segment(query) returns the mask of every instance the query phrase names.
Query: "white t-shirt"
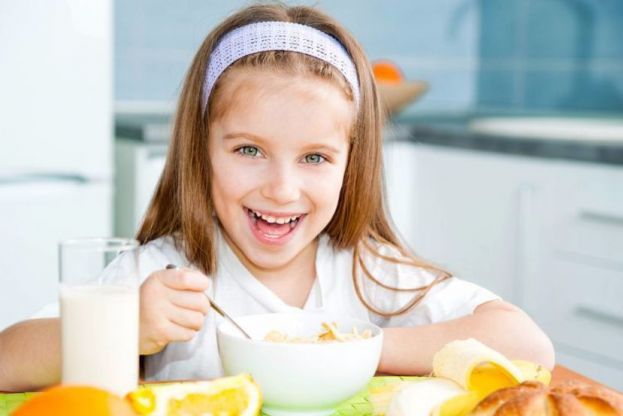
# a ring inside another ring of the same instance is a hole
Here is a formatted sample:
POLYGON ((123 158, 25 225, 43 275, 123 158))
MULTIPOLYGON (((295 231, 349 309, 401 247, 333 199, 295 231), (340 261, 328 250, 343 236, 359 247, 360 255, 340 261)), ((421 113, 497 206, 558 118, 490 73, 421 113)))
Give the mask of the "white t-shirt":
MULTIPOLYGON (((321 234, 316 257, 316 268, 317 276, 303 310, 343 315, 370 321, 382 327, 399 327, 423 325, 452 319, 471 314, 478 305, 499 297, 489 291, 469 282, 454 277, 437 284, 422 300, 418 305, 405 314, 389 318, 385 318, 369 311, 357 297, 352 277, 352 250, 337 250, 332 248, 328 236, 321 234)), ((288 305, 252 275, 242 264, 219 233, 217 252, 217 271, 210 289, 212 298, 232 316, 276 312, 286 312, 300 309, 288 305)), ((159 353, 145 357, 145 379, 150 380, 209 379, 222 376, 223 372, 217 348, 216 329, 224 318, 212 312, 207 315, 202 329, 191 341, 171 343, 159 353)), ((395 287, 418 287, 429 283, 436 277, 424 269, 393 263, 371 255, 364 259, 369 271, 379 280, 395 287)), ((169 264, 191 267, 183 252, 177 249, 172 237, 162 237, 141 247, 140 261, 141 279, 145 280, 152 272, 163 269, 169 264)), ((384 311, 394 311, 412 298, 413 292, 396 292, 385 289, 365 278, 360 278, 361 286, 371 304, 384 311)), ((58 305, 49 305, 34 317, 58 316, 58 305)), ((381 245, 377 248, 385 255, 396 256, 396 251, 390 247, 381 245)))

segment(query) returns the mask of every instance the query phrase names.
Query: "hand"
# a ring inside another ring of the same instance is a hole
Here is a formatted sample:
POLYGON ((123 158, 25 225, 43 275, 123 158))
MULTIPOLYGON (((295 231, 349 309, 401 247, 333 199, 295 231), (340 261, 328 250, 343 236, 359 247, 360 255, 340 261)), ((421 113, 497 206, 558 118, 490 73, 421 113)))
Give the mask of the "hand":
POLYGON ((155 354, 163 349, 171 342, 191 340, 203 326, 204 319, 210 308, 209 301, 203 292, 208 289, 211 280, 200 272, 188 269, 168 269, 152 273, 140 287, 140 323, 139 350, 141 355, 155 354))

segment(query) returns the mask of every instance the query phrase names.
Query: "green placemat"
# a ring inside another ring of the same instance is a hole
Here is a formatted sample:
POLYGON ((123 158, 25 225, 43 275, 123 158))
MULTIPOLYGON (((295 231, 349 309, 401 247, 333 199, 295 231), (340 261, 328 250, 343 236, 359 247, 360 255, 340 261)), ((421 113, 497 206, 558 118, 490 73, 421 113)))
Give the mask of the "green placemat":
MULTIPOLYGON (((418 379, 418 377, 374 377, 367 387, 355 396, 338 407, 335 413, 336 416, 365 416, 372 415, 372 409, 367 397, 368 388, 379 387, 383 385, 401 380, 409 380, 418 379)), ((37 393, 14 393, 10 394, 0 394, 0 416, 7 416, 22 403, 37 393)))
POLYGON ((14 393, 12 394, 0 394, 0 416, 10 415, 8 414, 29 398, 37 393, 14 393))
POLYGON ((402 380, 414 380, 422 377, 393 376, 393 377, 385 376, 387 377, 374 377, 365 389, 349 400, 340 405, 336 410, 333 416, 368 416, 372 415, 372 407, 368 400, 368 389, 373 388, 380 387, 386 384, 402 380))

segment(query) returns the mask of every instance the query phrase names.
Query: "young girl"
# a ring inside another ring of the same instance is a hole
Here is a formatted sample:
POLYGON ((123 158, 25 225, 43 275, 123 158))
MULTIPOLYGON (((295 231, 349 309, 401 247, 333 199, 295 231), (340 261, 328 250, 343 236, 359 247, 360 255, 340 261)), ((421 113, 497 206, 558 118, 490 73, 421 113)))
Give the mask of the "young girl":
MULTIPOLYGON (((290 310, 323 311, 370 320, 386 328, 379 373, 420 374, 430 373, 433 354, 450 340, 474 337, 510 357, 536 361, 550 368, 554 365, 552 344, 526 314, 486 290, 459 279, 409 253, 393 232, 383 202, 381 163, 381 111, 371 71, 361 47, 337 22, 313 8, 264 5, 248 7, 225 20, 204 40, 190 68, 180 98, 170 150, 164 171, 140 231, 142 272, 140 324, 140 347, 147 380, 211 378, 222 375, 216 340, 216 328, 223 318, 209 311, 205 290, 233 316, 290 310), (176 264, 180 269, 165 269, 168 264, 176 264)), ((59 380, 58 319, 28 320, 9 329, 1 337, 0 389, 31 389, 59 380)))

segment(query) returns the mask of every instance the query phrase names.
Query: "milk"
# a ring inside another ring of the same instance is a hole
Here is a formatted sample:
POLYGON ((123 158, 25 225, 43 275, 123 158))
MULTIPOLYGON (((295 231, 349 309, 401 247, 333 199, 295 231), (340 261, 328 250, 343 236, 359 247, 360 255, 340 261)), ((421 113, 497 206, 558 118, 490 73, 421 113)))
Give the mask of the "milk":
POLYGON ((84 384, 103 388, 119 395, 123 395, 136 388, 138 380, 139 340, 139 302, 138 289, 119 286, 62 286, 60 292, 62 340, 62 384, 84 384))

